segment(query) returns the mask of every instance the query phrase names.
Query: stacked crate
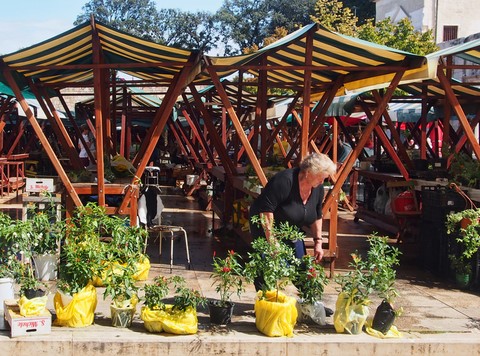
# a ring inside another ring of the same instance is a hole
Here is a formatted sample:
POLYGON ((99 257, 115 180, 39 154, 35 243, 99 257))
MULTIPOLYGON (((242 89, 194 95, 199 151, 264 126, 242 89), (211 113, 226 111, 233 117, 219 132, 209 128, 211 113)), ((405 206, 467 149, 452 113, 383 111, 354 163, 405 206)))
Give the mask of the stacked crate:
POLYGON ((447 256, 456 249, 455 244, 455 236, 447 234, 445 225, 447 214, 463 210, 468 207, 468 203, 460 194, 445 186, 422 186, 422 212, 421 233, 420 235, 422 252, 422 263, 425 268, 435 274, 444 276, 450 274, 450 262, 447 256))

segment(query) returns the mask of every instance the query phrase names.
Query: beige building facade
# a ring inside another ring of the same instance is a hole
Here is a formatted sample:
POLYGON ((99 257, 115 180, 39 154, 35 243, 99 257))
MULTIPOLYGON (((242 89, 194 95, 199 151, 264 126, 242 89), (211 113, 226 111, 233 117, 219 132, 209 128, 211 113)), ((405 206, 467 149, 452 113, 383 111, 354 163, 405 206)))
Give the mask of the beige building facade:
POLYGON ((436 43, 444 42, 471 35, 480 32, 480 22, 477 18, 478 12, 480 8, 480 0, 457 0, 453 1, 449 0, 373 0, 376 4, 376 19, 377 21, 390 17, 395 23, 405 17, 409 17, 416 30, 423 32, 432 29, 436 43))

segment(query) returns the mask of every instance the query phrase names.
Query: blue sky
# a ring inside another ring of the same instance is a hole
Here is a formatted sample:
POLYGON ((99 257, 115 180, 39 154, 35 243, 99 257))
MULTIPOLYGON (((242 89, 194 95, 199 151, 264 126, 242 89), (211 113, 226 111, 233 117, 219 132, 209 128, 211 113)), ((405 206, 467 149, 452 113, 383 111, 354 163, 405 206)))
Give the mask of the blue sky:
MULTIPOLYGON (((84 5, 90 1, 86 0, 11 0, 2 2, 0 17, 0 54, 7 54, 32 45, 52 37, 73 27, 73 23, 84 5), (18 6, 20 1, 23 6, 18 6)), ((214 12, 221 7, 223 0, 178 0, 172 1, 160 0, 156 0, 157 9, 164 8, 176 8, 185 11, 207 11, 214 12)))

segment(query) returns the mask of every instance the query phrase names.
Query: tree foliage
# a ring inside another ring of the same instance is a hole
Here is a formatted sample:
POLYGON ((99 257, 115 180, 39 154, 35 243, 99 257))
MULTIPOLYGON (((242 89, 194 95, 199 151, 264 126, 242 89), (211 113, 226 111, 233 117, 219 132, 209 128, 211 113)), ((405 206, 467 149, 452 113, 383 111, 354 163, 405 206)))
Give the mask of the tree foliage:
MULTIPOLYGON (((283 27, 279 27, 274 30, 274 33, 271 35, 266 37, 263 41, 264 46, 268 46, 268 45, 273 43, 284 37, 288 34, 288 30, 283 27)), ((257 44, 253 44, 251 47, 245 48, 241 51, 245 54, 248 54, 253 53, 259 50, 259 46, 257 44)))
POLYGON ((277 28, 285 28, 288 34, 302 27, 311 23, 312 21, 310 17, 315 14, 315 5, 318 0, 265 0, 270 17, 268 26, 266 30, 268 34, 274 34, 277 28))
POLYGON ((207 52, 216 47, 219 40, 218 23, 216 20, 216 16, 208 12, 185 12, 174 9, 161 9, 159 12, 159 19, 158 28, 164 44, 171 46, 192 49, 198 49, 207 52))
POLYGON ((78 25, 84 22, 89 21, 92 14, 94 15, 95 19, 117 29, 131 34, 140 37, 157 42, 161 42, 161 38, 158 29, 159 17, 153 0, 91 0, 82 7, 82 13, 78 15, 74 25, 78 25))
POLYGON ((373 21, 369 21, 357 29, 357 37, 361 38, 361 39, 420 55, 425 55, 438 50, 433 38, 433 33, 431 29, 425 32, 416 31, 410 20, 407 18, 401 19, 398 23, 394 24, 388 17, 374 25, 373 21))
POLYGON ((268 23, 268 10, 265 1, 249 0, 224 0, 222 7, 218 10, 217 15, 222 30, 222 34, 224 49, 226 55, 239 53, 241 49, 262 44, 264 38, 269 35, 266 30, 268 23))
POLYGON ((343 0, 344 6, 350 8, 352 12, 358 19, 358 24, 360 25, 365 23, 369 19, 374 19, 376 12, 375 5, 375 1, 357 0, 343 0))
POLYGON ((268 0, 224 0, 220 9, 214 14, 207 12, 186 12, 175 9, 156 9, 154 0, 91 0, 82 7, 82 13, 77 17, 74 26, 89 20, 92 13, 97 20, 122 31, 159 43, 182 48, 202 50, 207 53, 220 47, 219 54, 230 55, 254 52, 263 47, 312 22, 318 23, 333 31, 414 53, 422 55, 433 52, 437 49, 433 39, 432 31, 416 32, 408 19, 401 20, 398 24, 393 24, 388 18, 375 24, 373 18, 367 19, 374 16, 374 3, 363 0, 268 0))
POLYGON ((315 6, 315 10, 316 14, 311 17, 313 21, 322 25, 328 29, 333 31, 352 36, 355 35, 356 26, 358 19, 352 12, 350 8, 344 6, 341 1, 333 0, 318 0, 315 6))
POLYGON ((375 24, 373 19, 367 19, 363 25, 357 25, 358 19, 350 9, 345 7, 341 1, 335 0, 318 0, 316 6, 317 14, 311 19, 320 24, 333 31, 352 36, 371 42, 379 44, 420 55, 425 55, 438 49, 434 41, 432 29, 423 33, 415 30, 409 18, 405 18, 394 24, 389 17, 375 24))

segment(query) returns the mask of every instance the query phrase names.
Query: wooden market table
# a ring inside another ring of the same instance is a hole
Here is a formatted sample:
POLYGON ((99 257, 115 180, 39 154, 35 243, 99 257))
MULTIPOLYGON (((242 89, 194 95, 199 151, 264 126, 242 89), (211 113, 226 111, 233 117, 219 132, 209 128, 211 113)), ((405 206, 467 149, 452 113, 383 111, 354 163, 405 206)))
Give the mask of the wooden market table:
POLYGON ((359 178, 362 177, 373 181, 380 182, 380 184, 385 184, 389 182, 398 182, 405 181, 405 178, 399 173, 395 173, 379 172, 371 170, 363 170, 355 168, 352 171, 350 181, 350 200, 353 206, 357 206, 357 211, 355 215, 355 221, 362 220, 382 229, 391 233, 396 234, 398 233, 398 225, 394 216, 391 216, 373 211, 364 206, 358 206, 357 201, 357 193, 359 178))
MULTIPOLYGON (((105 195, 123 195, 125 200, 126 193, 131 193, 130 200, 125 209, 121 209, 121 206, 106 206, 106 212, 110 215, 128 215, 130 218, 130 225, 137 225, 137 215, 139 191, 139 185, 135 185, 123 183, 110 183, 105 185, 105 195)), ((84 195, 93 196, 98 195, 98 183, 72 183, 72 185, 78 195, 84 195)), ((66 198, 66 204, 67 216, 72 216, 75 206, 70 196, 67 191, 66 198)))

